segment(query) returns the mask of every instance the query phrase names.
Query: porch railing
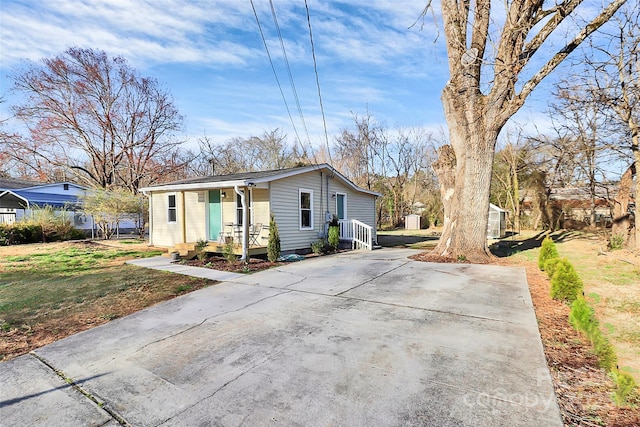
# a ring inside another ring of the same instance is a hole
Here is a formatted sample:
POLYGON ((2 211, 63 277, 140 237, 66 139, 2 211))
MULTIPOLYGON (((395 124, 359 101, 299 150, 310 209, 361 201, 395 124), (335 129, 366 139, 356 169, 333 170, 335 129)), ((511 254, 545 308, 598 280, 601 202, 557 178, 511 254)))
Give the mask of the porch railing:
POLYGON ((373 231, 372 227, 364 223, 354 219, 350 220, 339 220, 340 232, 340 239, 343 240, 352 241, 352 249, 362 249, 373 250, 373 231))

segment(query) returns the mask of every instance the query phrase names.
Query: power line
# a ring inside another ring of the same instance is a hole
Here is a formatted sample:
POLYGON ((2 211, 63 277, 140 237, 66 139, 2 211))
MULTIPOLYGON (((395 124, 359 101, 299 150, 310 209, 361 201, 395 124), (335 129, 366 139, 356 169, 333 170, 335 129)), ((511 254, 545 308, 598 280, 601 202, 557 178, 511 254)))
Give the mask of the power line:
MULTIPOLYGON (((253 0, 250 1, 254 14, 259 30, 266 52, 279 89, 285 105, 287 112, 289 116, 298 141, 303 151, 303 155, 306 156, 306 151, 304 146, 299 135, 292 116, 285 96, 276 71, 264 34, 262 27, 259 20, 257 12, 255 8, 253 0)), ((308 138, 308 131, 307 136, 308 138)), ((273 10, 273 4, 272 7, 273 10)), ((306 125, 305 128, 306 131, 306 125)))
POLYGON ((327 151, 329 158, 330 164, 333 165, 330 148, 329 145, 327 128, 321 93, 316 57, 311 25, 309 8, 306 0, 304 1, 305 5, 311 46, 314 68, 314 73, 315 73, 317 89, 324 128, 325 140, 327 151))
MULTIPOLYGON (((312 150, 315 160, 315 153, 313 150, 310 138, 297 92, 291 70, 282 35, 277 18, 274 6, 272 0, 269 0, 272 16, 282 50, 283 56, 289 79, 291 88, 299 114, 307 139, 309 146, 312 150)), ((306 155, 306 151, 303 147, 304 154, 306 155)))

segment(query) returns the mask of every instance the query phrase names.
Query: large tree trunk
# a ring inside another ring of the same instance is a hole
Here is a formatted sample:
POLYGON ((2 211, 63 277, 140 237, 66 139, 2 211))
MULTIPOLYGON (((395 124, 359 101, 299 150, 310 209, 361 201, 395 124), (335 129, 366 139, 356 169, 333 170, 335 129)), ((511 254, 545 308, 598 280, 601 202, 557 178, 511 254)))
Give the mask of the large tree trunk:
POLYGON ((633 187, 633 177, 636 173, 635 163, 633 163, 622 176, 619 184, 617 193, 614 199, 613 222, 611 232, 611 236, 623 236, 625 245, 631 242, 630 249, 633 249, 634 243, 636 246, 638 241, 637 233, 638 229, 637 224, 637 206, 636 209, 636 225, 635 229, 636 233, 635 239, 629 239, 629 233, 632 226, 631 221, 631 217, 628 211, 629 204, 633 187))
MULTIPOLYGON (((491 256, 487 244, 487 231, 489 211, 490 187, 495 147, 499 131, 504 123, 484 107, 481 96, 468 97, 447 86, 443 92, 442 98, 450 134, 451 147, 455 156, 454 183, 443 196, 445 207, 445 220, 442 235, 434 251, 441 256, 466 259, 473 262, 486 262, 491 256)), ((439 180, 443 179, 442 168, 436 170, 439 180)))

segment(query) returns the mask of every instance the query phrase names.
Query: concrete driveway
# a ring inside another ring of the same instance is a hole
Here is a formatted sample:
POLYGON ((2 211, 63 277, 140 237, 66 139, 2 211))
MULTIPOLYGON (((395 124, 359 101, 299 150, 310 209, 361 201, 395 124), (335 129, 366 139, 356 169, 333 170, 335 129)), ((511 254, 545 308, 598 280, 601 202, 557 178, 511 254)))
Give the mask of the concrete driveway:
POLYGON ((375 251, 359 251, 311 259, 247 276, 234 276, 215 286, 200 290, 41 348, 30 354, 0 364, 0 425, 85 426, 117 425, 152 426, 273 426, 562 426, 523 269, 491 266, 423 263, 409 260, 410 249, 384 249, 375 251))

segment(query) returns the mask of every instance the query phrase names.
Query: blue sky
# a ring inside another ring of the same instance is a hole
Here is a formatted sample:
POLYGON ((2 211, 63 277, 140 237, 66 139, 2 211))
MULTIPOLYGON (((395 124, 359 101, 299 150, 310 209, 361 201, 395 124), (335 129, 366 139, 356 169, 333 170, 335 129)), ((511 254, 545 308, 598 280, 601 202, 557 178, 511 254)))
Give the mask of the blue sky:
MULTIPOLYGON (((293 140, 295 134, 270 65, 249 0, 174 1, 170 0, 140 1, 35 0, 23 1, 2 0, 0 44, 0 91, 7 100, 0 108, 4 117, 13 98, 7 91, 11 85, 8 75, 25 66, 26 61, 55 56, 72 46, 100 49, 111 55, 121 55, 144 76, 155 77, 170 90, 180 111, 185 117, 185 132, 192 142, 204 134, 220 142, 235 136, 249 136, 280 128, 293 140)), ((424 1, 326 1, 308 0, 321 90, 329 137, 352 123, 351 112, 361 115, 367 111, 389 127, 421 126, 440 130, 444 120, 439 96, 447 78, 446 57, 438 40, 438 28, 430 21, 411 27, 424 7, 424 1)), ((302 112, 312 144, 321 144, 324 133, 317 92, 307 20, 303 1, 273 0, 274 5, 302 112)), ((280 44, 268 0, 253 0, 297 130, 304 141, 307 137, 292 94, 280 44)))
MULTIPOLYGON (((236 136, 247 137, 280 128, 294 142, 294 129, 272 71, 249 0, 0 0, 0 93, 7 101, 0 105, 0 117, 8 118, 8 106, 16 99, 9 91, 11 82, 8 76, 33 61, 60 54, 71 46, 104 50, 111 56, 122 55, 142 75, 156 78, 171 92, 180 111, 185 117, 184 134, 194 148, 198 138, 206 135, 219 143, 236 136)), ((438 133, 446 130, 440 96, 448 76, 441 24, 435 24, 431 15, 415 24, 427 0, 308 0, 321 90, 330 141, 341 129, 353 125, 352 114, 364 115, 367 111, 389 128, 421 126, 438 133)), ((311 144, 317 146, 324 143, 323 123, 318 98, 304 0, 273 0, 288 59, 311 144)), ((309 143, 292 94, 268 0, 253 0, 298 133, 305 144, 309 143)), ((544 129, 548 120, 543 111, 549 95, 548 79, 532 95, 515 120, 531 129, 544 129)))

